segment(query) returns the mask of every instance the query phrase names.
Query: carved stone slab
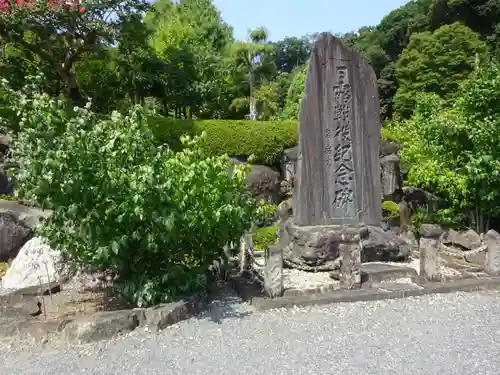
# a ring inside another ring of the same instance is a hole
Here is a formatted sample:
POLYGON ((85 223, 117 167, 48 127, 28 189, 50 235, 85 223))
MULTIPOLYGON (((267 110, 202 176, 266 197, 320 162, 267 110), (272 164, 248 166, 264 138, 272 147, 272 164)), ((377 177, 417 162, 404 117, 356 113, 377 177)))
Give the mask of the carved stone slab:
POLYGON ((302 226, 321 225, 351 225, 362 224, 379 226, 381 218, 381 197, 379 152, 380 142, 380 112, 378 92, 375 73, 366 61, 361 58, 359 53, 345 46, 341 40, 328 33, 322 33, 316 41, 311 56, 299 118, 299 143, 294 201, 295 223, 302 226))

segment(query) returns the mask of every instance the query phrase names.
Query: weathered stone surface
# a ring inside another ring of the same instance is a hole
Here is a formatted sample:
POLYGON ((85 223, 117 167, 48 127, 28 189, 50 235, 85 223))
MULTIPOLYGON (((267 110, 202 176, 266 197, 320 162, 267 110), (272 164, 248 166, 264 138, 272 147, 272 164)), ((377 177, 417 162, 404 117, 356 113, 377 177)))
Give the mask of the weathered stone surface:
POLYGON ((493 230, 489 230, 485 236, 485 240, 487 247, 487 251, 485 269, 487 273, 491 275, 496 276, 500 275, 500 234, 493 230))
POLYGON ((419 234, 421 237, 435 239, 439 239, 445 232, 443 228, 438 225, 430 224, 422 224, 419 229, 419 234))
POLYGON ((38 225, 42 217, 47 217, 51 214, 51 210, 42 210, 35 208, 26 206, 16 202, 0 199, 0 261, 4 261, 15 258, 19 250, 28 240, 32 236, 32 232, 38 225))
POLYGON ((316 41, 311 56, 299 118, 299 145, 294 197, 294 212, 296 224, 305 226, 322 225, 356 225, 360 223, 371 225, 380 225, 381 215, 380 199, 381 195, 379 151, 380 131, 380 114, 377 81, 374 71, 360 55, 343 44, 341 40, 328 33, 322 33, 316 41))
POLYGON ((264 280, 264 288, 268 296, 272 298, 282 296, 284 291, 283 268, 283 247, 279 246, 266 246, 265 253, 264 280))
POLYGON ((20 249, 32 235, 30 228, 18 221, 16 215, 10 212, 0 212, 0 261, 6 261, 15 257, 20 249))
POLYGON ((353 242, 349 243, 344 243, 339 245, 341 257, 340 280, 340 288, 343 289, 348 289, 348 290, 360 288, 361 284, 361 248, 359 244, 360 243, 353 242))
POLYGON ((474 231, 471 229, 465 231, 461 231, 449 230, 447 236, 443 240, 443 244, 450 244, 461 247, 468 250, 472 250, 481 247, 482 244, 480 236, 474 231))
POLYGON ((360 229, 361 244, 362 248, 361 255, 362 262, 379 261, 401 261, 408 258, 412 249, 412 244, 397 236, 391 232, 386 232, 379 227, 371 226, 365 226, 360 229))
POLYGON ((390 198, 400 187, 401 178, 400 177, 400 169, 399 164, 400 160, 399 156, 393 154, 385 156, 380 159, 381 169, 381 178, 382 198, 385 199, 390 198))
POLYGON ((281 163, 281 170, 283 178, 288 181, 293 181, 295 177, 297 159, 298 147, 296 147, 285 149, 282 156, 281 163))
POLYGON ((441 272, 438 255, 437 256, 438 249, 435 247, 434 240, 430 239, 421 239, 420 256, 420 275, 430 281, 441 281, 441 272))
POLYGON ((63 262, 63 258, 60 252, 54 250, 46 244, 38 237, 34 237, 27 242, 21 249, 8 269, 6 273, 0 282, 0 292, 12 294, 42 294, 64 282, 66 278, 62 271, 63 262))
POLYGON ((424 224, 420 227, 419 234, 420 236, 419 241, 420 263, 420 275, 430 281, 441 281, 442 276, 438 252, 441 247, 440 243, 442 238, 443 230, 442 228, 436 225, 428 224, 424 224))
POLYGON ((108 339, 120 334, 127 333, 132 331, 139 326, 141 322, 145 321, 144 312, 143 308, 142 309, 128 310, 113 311, 97 313, 88 317, 83 317, 70 322, 65 326, 62 332, 63 337, 67 340, 74 340, 82 342, 92 342, 104 339, 108 339))
POLYGON ((409 230, 411 226, 411 212, 408 203, 404 201, 402 201, 398 204, 399 210, 399 221, 401 233, 407 233, 409 230))
POLYGON ((389 155, 397 155, 399 152, 399 145, 394 142, 389 141, 382 139, 381 138, 380 143, 379 156, 382 158, 389 155))
POLYGON ((417 188, 413 187, 408 187, 406 186, 402 188, 402 199, 410 204, 411 209, 415 209, 418 207, 427 207, 432 210, 442 209, 447 207, 448 203, 443 199, 437 196, 422 189, 417 188))
POLYGON ((185 300, 176 302, 163 304, 151 307, 144 310, 145 322, 140 321, 140 325, 144 324, 149 328, 157 332, 164 329, 169 326, 190 318, 197 312, 198 312, 201 306, 201 302, 194 298, 190 301, 185 300))
POLYGON ((280 189, 280 173, 267 166, 261 165, 252 165, 252 168, 247 177, 248 186, 252 192, 253 196, 258 199, 262 199, 278 204, 281 196, 280 189))
POLYGON ((287 266, 307 271, 327 271, 338 269, 340 265, 340 254, 339 245, 346 242, 359 241, 359 228, 350 227, 328 226, 296 226, 289 220, 284 227, 280 239, 280 245, 284 247, 284 262, 287 266))

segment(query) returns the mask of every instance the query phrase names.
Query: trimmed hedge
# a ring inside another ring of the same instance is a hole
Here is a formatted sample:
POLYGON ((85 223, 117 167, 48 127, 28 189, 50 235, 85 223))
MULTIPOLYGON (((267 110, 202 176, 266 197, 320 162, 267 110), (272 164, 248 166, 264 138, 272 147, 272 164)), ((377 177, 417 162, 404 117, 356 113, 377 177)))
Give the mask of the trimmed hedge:
POLYGON ((166 143, 175 150, 180 149, 180 138, 184 133, 192 136, 206 131, 207 137, 205 144, 207 152, 213 155, 227 154, 231 156, 238 156, 247 157, 253 154, 256 158, 255 162, 270 165, 278 163, 284 149, 296 146, 298 142, 298 126, 297 121, 254 121, 232 120, 177 120, 161 117, 152 117, 148 120, 152 131, 160 143, 166 143))

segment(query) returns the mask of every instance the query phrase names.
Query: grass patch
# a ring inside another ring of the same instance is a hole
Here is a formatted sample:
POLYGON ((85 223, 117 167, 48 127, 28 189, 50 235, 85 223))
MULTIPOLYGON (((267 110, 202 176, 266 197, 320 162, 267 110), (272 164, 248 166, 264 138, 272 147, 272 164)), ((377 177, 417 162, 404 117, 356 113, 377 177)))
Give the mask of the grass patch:
POLYGON ((275 226, 263 227, 256 230, 253 237, 253 245, 256 250, 264 250, 265 246, 274 245, 276 242, 276 232, 279 226, 275 226))

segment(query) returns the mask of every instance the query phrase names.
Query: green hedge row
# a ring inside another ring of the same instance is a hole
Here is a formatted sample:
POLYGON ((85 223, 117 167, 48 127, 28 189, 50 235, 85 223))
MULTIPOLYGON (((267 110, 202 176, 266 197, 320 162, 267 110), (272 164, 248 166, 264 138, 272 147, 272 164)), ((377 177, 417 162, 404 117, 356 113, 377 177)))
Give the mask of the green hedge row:
POLYGON ((168 144, 177 151, 180 147, 180 138, 183 134, 196 135, 206 131, 207 139, 205 143, 206 151, 213 155, 227 154, 231 156, 242 156, 247 157, 254 154, 257 163, 272 165, 279 161, 284 149, 296 146, 298 141, 298 134, 297 121, 253 121, 231 120, 177 120, 161 117, 150 117, 149 122, 152 131, 159 142, 168 144))

